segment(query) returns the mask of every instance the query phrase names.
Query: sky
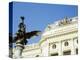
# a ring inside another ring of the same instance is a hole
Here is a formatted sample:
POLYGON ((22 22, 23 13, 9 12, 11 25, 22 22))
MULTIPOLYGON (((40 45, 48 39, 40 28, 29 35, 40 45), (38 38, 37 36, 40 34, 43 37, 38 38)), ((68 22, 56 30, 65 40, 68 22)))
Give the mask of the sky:
MULTIPOLYGON (((20 17, 23 16, 25 17, 25 20, 24 21, 26 25, 26 32, 34 31, 35 30, 39 30, 43 32, 47 26, 49 24, 53 24, 54 22, 64 18, 65 16, 69 17, 73 17, 78 16, 78 7, 75 5, 68 5, 54 4, 50 4, 36 3, 22 2, 13 2, 13 34, 15 34, 17 32, 19 23, 20 21, 20 17)), ((39 42, 41 38, 41 36, 39 36, 29 39, 28 40, 28 44, 31 44, 39 42)))

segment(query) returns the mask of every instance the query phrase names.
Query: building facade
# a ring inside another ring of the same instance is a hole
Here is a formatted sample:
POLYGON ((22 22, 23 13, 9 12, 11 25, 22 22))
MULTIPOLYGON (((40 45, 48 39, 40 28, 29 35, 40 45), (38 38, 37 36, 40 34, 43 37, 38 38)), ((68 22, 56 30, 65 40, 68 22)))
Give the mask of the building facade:
MULTIPOLYGON (((22 57, 34 57, 49 56, 55 56, 70 55, 77 55, 78 53, 78 17, 69 18, 65 17, 64 19, 60 20, 57 21, 52 24, 49 24, 45 29, 45 30, 42 35, 41 39, 38 43, 29 45, 26 45, 22 55, 22 57)), ((15 50, 14 51, 15 53, 15 50)))
POLYGON ((77 24, 78 18, 76 17, 72 18, 65 18, 62 20, 58 21, 53 24, 49 25, 48 26, 43 34, 41 43, 43 56, 54 56, 61 55, 59 56, 64 55, 73 55, 78 54, 78 22, 77 24), (46 48, 47 50, 48 51, 45 50, 46 48))

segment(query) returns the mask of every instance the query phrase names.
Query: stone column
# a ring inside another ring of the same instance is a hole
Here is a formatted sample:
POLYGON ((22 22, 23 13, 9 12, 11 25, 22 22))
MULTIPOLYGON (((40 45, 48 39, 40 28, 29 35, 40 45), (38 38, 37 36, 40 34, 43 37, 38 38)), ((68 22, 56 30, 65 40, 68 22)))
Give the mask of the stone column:
POLYGON ((42 50, 42 56, 48 56, 48 49, 49 45, 48 47, 48 41, 46 40, 47 41, 43 42, 41 46, 42 50))
POLYGON ((21 58, 22 57, 22 53, 24 48, 24 46, 25 45, 21 44, 22 40, 17 40, 16 43, 16 47, 14 55, 14 58, 21 58))
POLYGON ((75 55, 76 53, 74 47, 74 41, 75 40, 71 39, 71 55, 75 55))
POLYGON ((63 55, 62 48, 62 42, 59 42, 58 45, 58 50, 59 56, 63 55))
POLYGON ((21 58, 22 56, 23 47, 19 45, 17 45, 16 48, 14 56, 14 58, 21 58))

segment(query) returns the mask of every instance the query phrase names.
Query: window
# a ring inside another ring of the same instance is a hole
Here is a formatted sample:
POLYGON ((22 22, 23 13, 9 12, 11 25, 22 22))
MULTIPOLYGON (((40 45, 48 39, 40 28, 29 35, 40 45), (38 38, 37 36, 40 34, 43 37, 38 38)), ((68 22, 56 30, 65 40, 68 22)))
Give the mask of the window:
POLYGON ((72 21, 72 19, 69 20, 72 21))
POLYGON ((58 53, 54 53, 56 54, 51 54, 51 56, 58 56, 58 53))
POLYGON ((70 51, 65 51, 64 50, 63 55, 71 55, 71 51, 69 50, 70 51))
POLYGON ((66 46, 70 45, 69 44, 67 41, 63 44, 66 46))
POLYGON ((73 38, 73 40, 76 40, 77 45, 78 43, 78 37, 74 37, 76 38, 73 38))
POLYGON ((76 49, 76 54, 78 54, 78 49, 76 49))
POLYGON ((56 49, 56 44, 53 44, 52 47, 54 49, 56 49))
POLYGON ((78 41, 77 39, 77 43, 78 45, 78 41))
POLYGON ((36 55, 36 57, 39 57, 39 55, 36 55))

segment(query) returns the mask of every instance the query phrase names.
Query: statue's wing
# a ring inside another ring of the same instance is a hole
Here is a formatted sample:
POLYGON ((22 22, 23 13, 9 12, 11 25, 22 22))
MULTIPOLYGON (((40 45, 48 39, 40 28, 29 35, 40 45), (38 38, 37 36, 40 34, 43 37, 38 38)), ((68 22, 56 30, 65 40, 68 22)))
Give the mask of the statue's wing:
POLYGON ((12 39, 13 39, 11 34, 9 32, 9 44, 12 43, 12 39))
POLYGON ((15 42, 18 38, 17 37, 13 37, 11 33, 9 33, 9 45, 11 43, 15 43, 15 42))
MULTIPOLYGON (((37 36, 41 34, 41 31, 32 31, 30 32, 29 32, 24 35, 25 39, 29 39, 34 36, 37 36)), ((18 39, 23 38, 23 36, 19 37, 17 36, 13 37, 11 33, 9 36, 9 43, 15 43, 18 39)))
POLYGON ((13 43, 14 43, 13 37, 11 33, 9 33, 9 48, 12 48, 13 47, 13 43))
POLYGON ((41 33, 41 31, 32 31, 25 34, 26 39, 30 39, 31 37, 40 35, 41 33))

